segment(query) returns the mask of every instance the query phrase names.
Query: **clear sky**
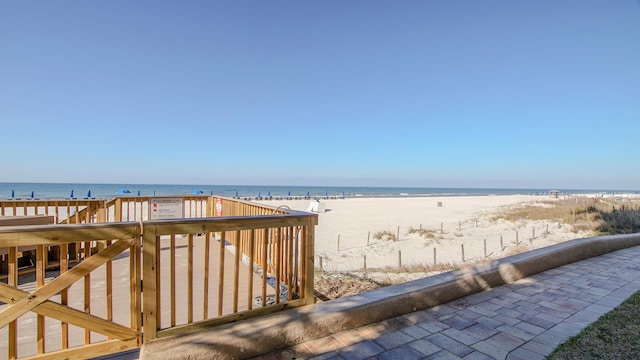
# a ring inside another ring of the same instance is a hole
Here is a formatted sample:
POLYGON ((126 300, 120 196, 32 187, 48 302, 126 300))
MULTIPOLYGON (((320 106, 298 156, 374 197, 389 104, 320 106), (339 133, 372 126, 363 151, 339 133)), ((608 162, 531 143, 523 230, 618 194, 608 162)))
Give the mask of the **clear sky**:
POLYGON ((5 1, 0 3, 0 114, 2 141, 0 182, 63 182, 273 185, 464 187, 596 189, 640 189, 640 0, 421 1, 257 1, 5 1))

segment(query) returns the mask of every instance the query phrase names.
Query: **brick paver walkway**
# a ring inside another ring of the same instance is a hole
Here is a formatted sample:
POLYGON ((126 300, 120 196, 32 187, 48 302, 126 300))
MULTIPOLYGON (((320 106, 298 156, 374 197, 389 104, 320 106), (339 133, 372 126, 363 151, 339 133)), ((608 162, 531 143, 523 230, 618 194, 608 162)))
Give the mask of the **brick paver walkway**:
POLYGON ((315 340, 259 357, 261 359, 524 359, 542 359, 558 345, 617 306, 640 288, 640 247, 634 247, 559 267, 516 282, 479 293, 436 307, 408 314, 315 340))

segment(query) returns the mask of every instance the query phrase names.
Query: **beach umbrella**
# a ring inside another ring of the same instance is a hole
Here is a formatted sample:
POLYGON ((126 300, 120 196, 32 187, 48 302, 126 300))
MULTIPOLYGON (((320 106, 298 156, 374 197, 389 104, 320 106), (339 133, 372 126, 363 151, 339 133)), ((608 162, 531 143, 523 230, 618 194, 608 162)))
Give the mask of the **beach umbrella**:
POLYGON ((288 196, 290 197, 291 196, 291 192, 289 190, 288 192, 288 196))
POLYGON ((236 189, 235 194, 235 198, 236 198, 240 197, 238 196, 238 192, 236 189))
POLYGON ((268 191, 268 195, 266 196, 271 197, 270 192, 271 191, 268 191))
POLYGON ((258 193, 258 198, 262 197, 261 196, 261 192, 258 193))
POLYGON ((139 189, 137 192, 137 196, 140 196, 141 194, 139 189))
POLYGON ((153 193, 154 197, 156 195, 156 191, 154 189, 153 193))
POLYGON ((203 192, 203 191, 198 189, 196 190, 195 190, 191 193, 194 194, 202 194, 203 192))
POLYGON ((116 191, 116 194, 129 194, 130 192, 129 190, 125 189, 120 189, 116 191))
POLYGON ((213 196, 213 191, 210 191, 210 196, 213 196))
POLYGON ((87 198, 90 198, 91 196, 91 191, 89 190, 87 194, 87 198))
POLYGON ((306 196, 307 198, 311 196, 310 195, 309 191, 307 191, 306 196))
POLYGON ((325 197, 328 197, 328 191, 325 191, 325 197))
POLYGON ((34 196, 34 191, 32 191, 31 193, 31 197, 33 200, 34 196))
POLYGON ((70 198, 73 198, 74 196, 74 190, 72 189, 70 193, 70 198))
POLYGON ((11 198, 14 198, 15 196, 15 192, 13 189, 11 193, 11 198))

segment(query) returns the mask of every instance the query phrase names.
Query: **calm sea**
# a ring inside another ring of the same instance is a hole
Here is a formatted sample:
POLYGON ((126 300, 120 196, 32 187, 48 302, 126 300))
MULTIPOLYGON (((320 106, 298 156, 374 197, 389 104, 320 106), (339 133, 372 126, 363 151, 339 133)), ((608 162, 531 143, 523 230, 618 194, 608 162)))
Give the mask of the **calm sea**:
MULTIPOLYGON (((247 198, 263 197, 285 197, 290 196, 301 197, 305 196, 316 197, 343 197, 347 198, 360 197, 411 197, 444 196, 500 195, 521 194, 543 194, 552 189, 504 189, 438 188, 392 187, 366 187, 280 186, 215 185, 178 185, 136 184, 95 184, 73 183, 0 183, 0 199, 18 198, 23 199, 37 198, 41 199, 70 198, 98 198, 111 199, 121 192, 128 195, 155 196, 166 196, 200 194, 247 198)), ((608 190, 569 190, 557 189, 566 194, 579 193, 614 193, 608 190)), ((619 193, 636 193, 639 191, 615 191, 619 193)))

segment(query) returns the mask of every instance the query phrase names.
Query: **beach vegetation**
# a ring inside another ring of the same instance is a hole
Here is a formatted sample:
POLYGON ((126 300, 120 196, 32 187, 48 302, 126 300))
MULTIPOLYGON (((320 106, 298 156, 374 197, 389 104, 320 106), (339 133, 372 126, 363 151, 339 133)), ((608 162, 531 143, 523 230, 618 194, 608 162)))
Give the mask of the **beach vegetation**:
POLYGON ((408 235, 416 234, 424 238, 431 239, 436 239, 436 232, 432 230, 421 228, 415 229, 417 228, 410 227, 408 231, 408 235))
POLYGON ((379 232, 375 232, 372 236, 373 238, 379 240, 396 241, 398 240, 396 236, 393 232, 389 231, 377 231, 379 232))
POLYGON ((428 240, 424 245, 424 246, 428 246, 435 243, 440 244, 440 240, 444 239, 443 238, 442 235, 438 235, 436 231, 428 229, 422 228, 418 228, 418 229, 411 227, 410 227, 407 235, 411 235, 416 234, 425 239, 428 240))
POLYGON ((493 221, 503 220, 515 222, 525 220, 545 220, 570 225, 574 233, 591 232, 597 235, 607 235, 631 233, 640 231, 640 212, 637 205, 629 204, 621 200, 612 199, 602 200, 591 198, 576 198, 566 200, 548 201, 512 207, 494 216, 493 221))

